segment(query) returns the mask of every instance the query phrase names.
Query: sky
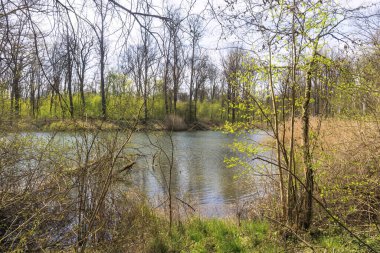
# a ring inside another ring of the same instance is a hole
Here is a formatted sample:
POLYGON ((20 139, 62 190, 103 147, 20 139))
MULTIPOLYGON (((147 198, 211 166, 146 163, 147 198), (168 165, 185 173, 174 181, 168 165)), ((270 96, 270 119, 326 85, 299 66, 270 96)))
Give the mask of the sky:
MULTIPOLYGON (((208 24, 205 34, 202 38, 200 44, 203 49, 207 50, 212 57, 217 61, 220 57, 220 55, 225 55, 226 50, 223 49, 236 45, 237 41, 232 34, 227 34, 226 38, 221 38, 220 36, 221 30, 219 24, 215 20, 211 20, 208 24)), ((373 4, 380 4, 380 0, 335 0, 345 7, 350 8, 356 8, 360 6, 365 6, 373 4)), ((205 10, 207 4, 210 2, 215 6, 224 6, 226 0, 195 0, 194 7, 193 5, 192 13, 199 13, 205 10)), ((180 2, 177 0, 153 0, 160 7, 163 3, 177 5, 183 5, 184 0, 180 2)), ((343 29, 352 29, 352 26, 348 25, 343 29)), ((260 0, 250 0, 253 1, 262 1, 260 0)), ((245 1, 243 0, 237 0, 240 1, 245 1)))
MULTIPOLYGON (((220 66, 221 62, 221 57, 227 53, 226 49, 236 45, 237 41, 231 33, 226 34, 225 38, 221 38, 221 29, 217 21, 208 19, 209 20, 204 22, 207 23, 207 27, 201 39, 200 44, 202 50, 207 51, 213 62, 220 66)), ((161 11, 166 6, 172 5, 187 10, 192 9, 188 14, 208 13, 205 9, 207 4, 211 2, 217 9, 217 5, 224 6, 226 0, 151 0, 153 6, 157 8, 158 14, 162 15, 161 11), (188 7, 192 4, 192 8, 188 7)), ((117 63, 118 57, 122 51, 122 44, 125 42, 120 33, 120 29, 121 23, 116 20, 118 19, 112 19, 113 24, 107 31, 108 35, 107 39, 109 44, 108 67, 109 69, 113 69, 117 68, 117 63)), ((380 0, 337 0, 343 5, 350 8, 355 8, 361 5, 380 3, 380 0)), ((140 36, 139 28, 136 22, 134 30, 129 38, 129 43, 132 44, 138 42, 140 36)), ((134 9, 139 0, 117 0, 122 5, 134 9)), ((96 15, 92 12, 85 8, 79 13, 89 17, 89 19, 94 19, 96 15)), ((66 0, 71 2, 78 6, 80 6, 83 0, 66 0)), ((155 21, 153 26, 157 26, 162 23, 159 21, 155 21)), ((120 15, 128 16, 128 15, 120 11, 120 15)), ((92 1, 87 0, 87 4, 91 5, 92 1)), ((240 4, 245 0, 238 0, 240 4)), ((348 25, 345 29, 351 29, 348 25)), ((261 0, 251 0, 254 1, 263 1, 261 0)))

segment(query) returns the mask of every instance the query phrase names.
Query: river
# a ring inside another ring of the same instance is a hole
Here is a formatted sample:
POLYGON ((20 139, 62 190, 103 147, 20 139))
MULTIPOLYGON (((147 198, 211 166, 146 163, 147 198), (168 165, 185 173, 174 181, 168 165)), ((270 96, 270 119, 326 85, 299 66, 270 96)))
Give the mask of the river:
MULTIPOLYGON (((194 132, 174 132, 171 136, 173 147, 173 160, 172 186, 178 198, 192 204, 200 215, 211 217, 222 217, 234 215, 237 205, 242 204, 258 193, 258 180, 252 171, 240 167, 230 168, 226 167, 225 159, 239 154, 232 152, 230 146, 236 139, 248 137, 251 143, 259 143, 268 135, 263 132, 258 132, 240 137, 215 131, 198 131, 194 132)), ((165 182, 169 179, 170 160, 165 155, 161 155, 153 161, 157 149, 149 149, 150 142, 159 143, 160 149, 164 150, 169 157, 171 156, 171 146, 170 137, 166 134, 155 136, 140 134, 136 134, 132 140, 146 156, 139 159, 137 165, 131 174, 133 184, 147 194, 154 204, 159 204, 167 190, 165 182)), ((261 166, 258 162, 252 163, 252 167, 261 166)))
MULTIPOLYGON (((255 173, 259 170, 263 170, 263 164, 240 156, 246 162, 256 170, 248 170, 239 166, 232 168, 226 166, 225 159, 240 155, 233 152, 230 147, 235 140, 243 140, 258 146, 268 135, 259 131, 241 136, 214 131, 195 131, 193 132, 174 132, 170 134, 165 132, 139 133, 134 133, 127 151, 130 154, 136 154, 136 163, 126 176, 130 186, 141 191, 146 195, 153 206, 159 206, 167 197, 170 168, 172 168, 171 184, 175 198, 190 204, 199 215, 210 217, 223 217, 235 215, 237 206, 244 204, 244 202, 253 198, 258 194, 263 191, 263 187, 255 173), (171 158, 173 154, 173 163, 171 158)), ((54 138, 60 142, 69 142, 77 137, 76 133, 58 133, 54 138)), ((43 137, 50 138, 51 133, 34 133, 37 138, 43 137)))

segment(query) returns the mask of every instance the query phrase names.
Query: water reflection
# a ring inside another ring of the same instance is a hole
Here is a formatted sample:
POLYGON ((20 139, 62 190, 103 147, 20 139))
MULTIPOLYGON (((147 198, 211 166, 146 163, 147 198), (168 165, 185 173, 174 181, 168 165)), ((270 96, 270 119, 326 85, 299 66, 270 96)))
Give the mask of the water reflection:
MULTIPOLYGON (((243 199, 249 198, 254 193, 260 192, 259 180, 252 171, 245 171, 240 168, 227 168, 223 160, 233 154, 229 146, 235 140, 236 136, 213 131, 201 131, 197 132, 176 132, 171 134, 171 139, 166 132, 158 132, 146 134, 142 133, 133 134, 131 141, 125 152, 129 154, 136 154, 137 162, 131 172, 127 176, 132 185, 145 193, 154 205, 158 205, 167 194, 167 187, 169 179, 169 171, 171 164, 171 151, 174 146, 173 161, 172 187, 176 197, 196 205, 198 211, 201 215, 212 216, 225 216, 233 213, 236 203, 243 199), (243 176, 236 177, 239 173, 243 176)), ((61 144, 75 144, 75 141, 83 141, 81 134, 69 133, 60 133, 55 136, 54 141, 61 144)), ((244 136, 245 140, 248 136, 251 142, 261 142, 267 135, 261 131, 244 136)), ((34 133, 34 137, 49 139, 53 135, 48 133, 34 133)), ((255 161, 254 167, 258 168, 260 164, 255 161)), ((72 151, 77 155, 76 150, 73 145, 72 151)), ((112 133, 104 133, 112 138, 112 133)))
MULTIPOLYGON (((248 174, 244 176, 236 178, 236 175, 240 173, 239 169, 226 168, 224 158, 232 155, 229 145, 233 142, 235 136, 212 131, 202 131, 200 132, 179 132, 173 133, 171 137, 174 145, 174 154, 172 184, 174 190, 177 197, 197 204, 198 208, 203 215, 212 216, 223 216, 232 211, 231 208, 240 199, 251 194, 254 187, 252 179, 248 174)), ((149 145, 150 141, 154 143, 167 153, 165 154, 171 157, 171 148, 170 139, 164 132, 157 135, 136 134, 132 141, 145 156, 139 159, 137 165, 132 173, 132 182, 147 194, 152 201, 166 194, 165 182, 168 181, 170 164, 169 160, 165 158, 164 154, 158 154, 156 149, 152 149, 149 145)), ((251 135, 252 141, 259 141, 266 136, 264 133, 251 135)))

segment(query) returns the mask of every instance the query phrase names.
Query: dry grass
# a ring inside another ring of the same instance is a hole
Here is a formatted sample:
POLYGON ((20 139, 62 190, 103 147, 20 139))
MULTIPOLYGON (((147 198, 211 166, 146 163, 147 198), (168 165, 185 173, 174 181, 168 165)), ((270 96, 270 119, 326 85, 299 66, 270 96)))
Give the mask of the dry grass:
MULTIPOLYGON (((314 117, 311 121, 311 136, 313 155, 313 161, 316 178, 316 192, 329 208, 348 224, 364 226, 366 231, 372 230, 370 228, 379 226, 380 220, 380 129, 379 122, 373 121, 362 121, 335 119, 324 119, 321 121, 314 117)), ((302 168, 302 161, 300 148, 302 147, 302 129, 300 120, 297 120, 295 133, 296 147, 299 167, 302 168)), ((323 212, 317 213, 321 224, 326 222, 323 212)))
POLYGON ((380 134, 377 122, 368 122, 346 121, 327 121, 321 129, 321 135, 318 141, 318 145, 314 156, 318 178, 319 190, 320 194, 339 215, 348 223, 367 227, 378 226, 380 219, 380 134))
POLYGON ((46 125, 44 129, 50 131, 65 131, 96 130, 116 130, 120 128, 120 127, 110 122, 107 122, 99 120, 72 120, 66 119, 68 120, 60 120, 46 125))
POLYGON ((177 115, 172 114, 167 116, 164 122, 164 124, 167 130, 177 131, 186 130, 187 130, 188 127, 185 122, 183 118, 177 115))

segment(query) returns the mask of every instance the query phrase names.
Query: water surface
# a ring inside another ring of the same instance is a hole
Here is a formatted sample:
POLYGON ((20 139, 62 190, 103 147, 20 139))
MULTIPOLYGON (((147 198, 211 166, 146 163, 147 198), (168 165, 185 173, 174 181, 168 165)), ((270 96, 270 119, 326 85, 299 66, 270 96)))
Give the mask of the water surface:
MULTIPOLYGON (((177 197, 190 203, 194 203, 200 213, 207 216, 223 216, 232 215, 237 204, 245 199, 250 197, 257 192, 257 182, 252 172, 242 168, 227 168, 224 159, 236 155, 231 150, 230 146, 237 137, 233 135, 220 132, 210 131, 199 131, 195 132, 178 132, 172 133, 171 137, 173 144, 173 154, 174 160, 172 166, 172 186, 177 197)), ((169 178, 170 160, 165 158, 167 154, 170 159, 172 149, 170 138, 167 134, 162 133, 157 136, 141 134, 136 134, 132 140, 145 156, 141 157, 138 162, 131 175, 133 184, 145 192, 154 203, 158 205, 167 191, 167 182, 169 178), (158 143, 159 148, 148 148, 151 143, 158 143), (162 154, 161 149, 165 151, 166 155, 162 154)), ((262 132, 249 135, 251 142, 259 143, 267 135, 262 132)))
MULTIPOLYGON (((194 207, 199 214, 210 217, 219 217, 233 215, 236 211, 236 206, 246 200, 251 199, 263 189, 259 184, 259 178, 255 174, 262 164, 256 161, 251 161, 250 157, 244 159, 256 170, 248 170, 244 168, 227 168, 224 159, 237 155, 232 152, 230 146, 236 139, 243 139, 257 146, 267 135, 262 132, 251 133, 242 137, 215 131, 197 131, 195 132, 180 132, 168 133, 164 132, 144 133, 134 133, 125 152, 136 157, 136 163, 130 172, 125 175, 125 179, 129 182, 129 186, 139 189, 147 196, 153 206, 158 206, 168 197, 168 186, 170 171, 172 172, 171 181, 171 186, 174 197, 184 201, 194 207)), ((53 140, 62 144, 66 143, 73 144, 81 138, 81 133, 58 133, 53 140)), ((50 138, 53 134, 47 133, 34 133, 33 135, 39 138, 50 138)), ((73 155, 78 155, 76 149, 72 147, 73 155)), ((125 139, 125 135, 119 136, 120 140, 125 139)), ((102 134, 114 136, 112 132, 102 134)))

